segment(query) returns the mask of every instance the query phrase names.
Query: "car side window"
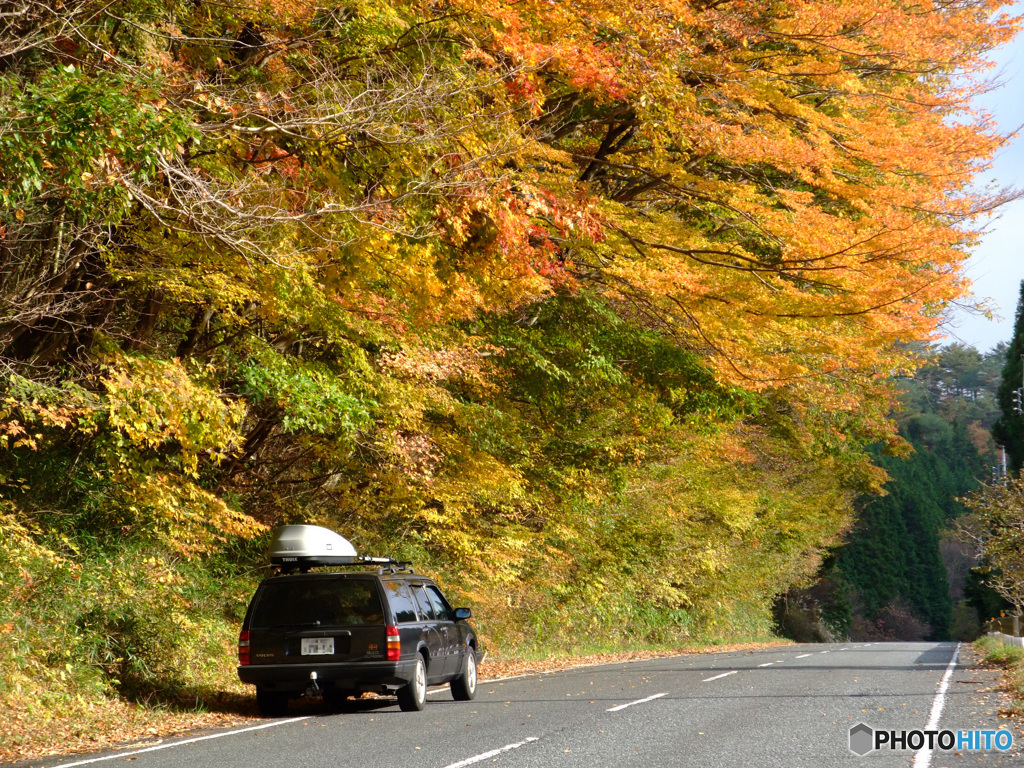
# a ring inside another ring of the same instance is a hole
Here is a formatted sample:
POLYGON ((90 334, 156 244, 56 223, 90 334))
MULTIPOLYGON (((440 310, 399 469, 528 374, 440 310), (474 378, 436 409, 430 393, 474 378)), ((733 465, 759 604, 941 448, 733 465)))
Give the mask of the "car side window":
POLYGON ((420 610, 420 614, 424 620, 433 620, 435 615, 422 585, 412 585, 412 591, 415 597, 420 610))
POLYGON ((396 581, 389 581, 385 583, 389 601, 395 616, 396 623, 413 622, 417 621, 416 608, 412 591, 407 583, 396 581))
POLYGON ((427 586, 426 588, 434 613, 438 620, 449 621, 454 621, 454 612, 446 600, 437 588, 433 586, 427 586))

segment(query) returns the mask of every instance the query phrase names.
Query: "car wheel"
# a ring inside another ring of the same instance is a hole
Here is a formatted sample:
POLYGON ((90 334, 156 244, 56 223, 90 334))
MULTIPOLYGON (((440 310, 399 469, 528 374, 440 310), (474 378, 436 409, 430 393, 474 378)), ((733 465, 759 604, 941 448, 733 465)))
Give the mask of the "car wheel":
POLYGON ((473 647, 468 645, 464 660, 462 673, 451 681, 450 687, 453 698, 458 701, 468 701, 475 697, 477 685, 477 674, 476 653, 473 647))
POLYGON ((275 691, 271 691, 261 687, 257 687, 256 693, 257 705, 260 715, 264 717, 280 717, 286 714, 288 698, 287 694, 275 691))
POLYGON ((400 709, 404 711, 419 711, 423 709, 426 701, 426 666, 422 655, 417 655, 416 664, 412 680, 397 692, 400 709))

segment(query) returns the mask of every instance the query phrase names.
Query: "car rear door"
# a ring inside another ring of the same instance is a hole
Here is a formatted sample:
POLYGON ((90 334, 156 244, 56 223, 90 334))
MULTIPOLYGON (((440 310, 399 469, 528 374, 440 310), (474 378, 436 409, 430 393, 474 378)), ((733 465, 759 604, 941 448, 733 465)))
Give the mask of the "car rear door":
POLYGON ((449 676, 456 675, 460 671, 462 658, 459 646, 459 634, 455 625, 454 611, 436 585, 426 584, 425 589, 436 619, 439 633, 443 637, 445 658, 444 675, 449 676))
POLYGON ((420 615, 424 621, 424 629, 430 656, 430 664, 427 675, 434 680, 440 680, 444 678, 446 668, 448 640, 446 632, 436 618, 430 601, 424 589, 423 583, 411 583, 410 587, 416 599, 420 615))
MULTIPOLYGON (((384 587, 399 634, 401 646, 401 658, 406 659, 413 658, 413 654, 420 648, 421 643, 425 643, 432 658, 438 641, 436 637, 431 638, 433 620, 431 616, 424 615, 413 592, 413 587, 404 580, 393 579, 384 581, 384 587)), ((428 678, 432 673, 428 666, 427 672, 428 678)))

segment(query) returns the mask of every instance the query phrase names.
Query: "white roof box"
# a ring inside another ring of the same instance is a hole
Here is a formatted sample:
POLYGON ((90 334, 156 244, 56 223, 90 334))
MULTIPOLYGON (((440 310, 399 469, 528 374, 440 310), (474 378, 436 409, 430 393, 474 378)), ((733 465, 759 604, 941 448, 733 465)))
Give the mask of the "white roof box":
POLYGON ((288 568, 305 568, 330 565, 341 565, 350 564, 357 561, 357 552, 350 542, 335 532, 319 526, 309 525, 285 525, 274 531, 269 550, 271 564, 288 568))

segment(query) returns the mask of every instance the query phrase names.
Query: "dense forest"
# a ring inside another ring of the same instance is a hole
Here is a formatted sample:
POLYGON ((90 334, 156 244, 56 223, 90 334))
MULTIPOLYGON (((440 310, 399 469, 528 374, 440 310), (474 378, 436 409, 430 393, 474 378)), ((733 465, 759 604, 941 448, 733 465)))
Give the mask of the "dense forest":
POLYGON ((1020 471, 1024 463, 1024 282, 1022 280, 1013 334, 1006 351, 997 394, 999 417, 992 428, 992 435, 1003 447, 1005 459, 1005 471, 1000 471, 994 481, 980 487, 965 499, 970 513, 959 519, 956 526, 958 537, 977 562, 972 574, 977 577, 973 598, 982 619, 1010 614, 1024 615, 1024 474, 1020 471))
POLYGON ((889 473, 883 495, 864 495, 855 501, 856 521, 843 544, 830 554, 815 585, 791 589, 776 608, 783 632, 804 640, 849 637, 857 639, 974 639, 980 630, 979 622, 1006 606, 983 584, 974 551, 956 536, 957 523, 968 511, 963 499, 1001 474, 1001 460, 990 432, 1001 416, 998 394, 1009 350, 1003 343, 984 355, 959 343, 932 351, 926 364, 913 379, 900 380, 900 407, 896 415, 900 433, 912 449, 909 455, 893 456, 874 450, 876 463, 889 473))
MULTIPOLYGON (((891 415, 951 302, 968 294, 962 266, 977 235, 973 222, 1006 199, 971 183, 1004 140, 986 117, 963 109, 985 82, 986 52, 1017 31, 997 0, 965 2, 651 0, 643 3, 362 0, 334 7, 289 0, 154 3, 147 0, 14 0, 0 16, 0 701, 0 739, 59 717, 88 724, 106 701, 200 704, 232 686, 233 648, 244 604, 262 570, 268 530, 284 521, 324 524, 351 539, 362 553, 407 558, 464 594, 493 653, 768 636, 776 596, 813 580, 855 520, 889 530, 919 561, 893 561, 892 579, 907 585, 912 564, 939 579, 930 543, 890 509, 903 492, 864 502, 908 466, 918 488, 938 479, 954 494, 969 481, 937 464, 979 442, 974 415, 949 423, 942 409, 979 407, 975 384, 936 372, 901 425, 891 415), (905 466, 889 458, 918 448, 905 466)), ((925 588, 869 584, 862 567, 874 540, 861 535, 835 558, 867 621, 899 594, 937 634, 951 626, 947 599, 925 588)), ((931 523, 953 514, 938 487, 915 514, 931 523)))

